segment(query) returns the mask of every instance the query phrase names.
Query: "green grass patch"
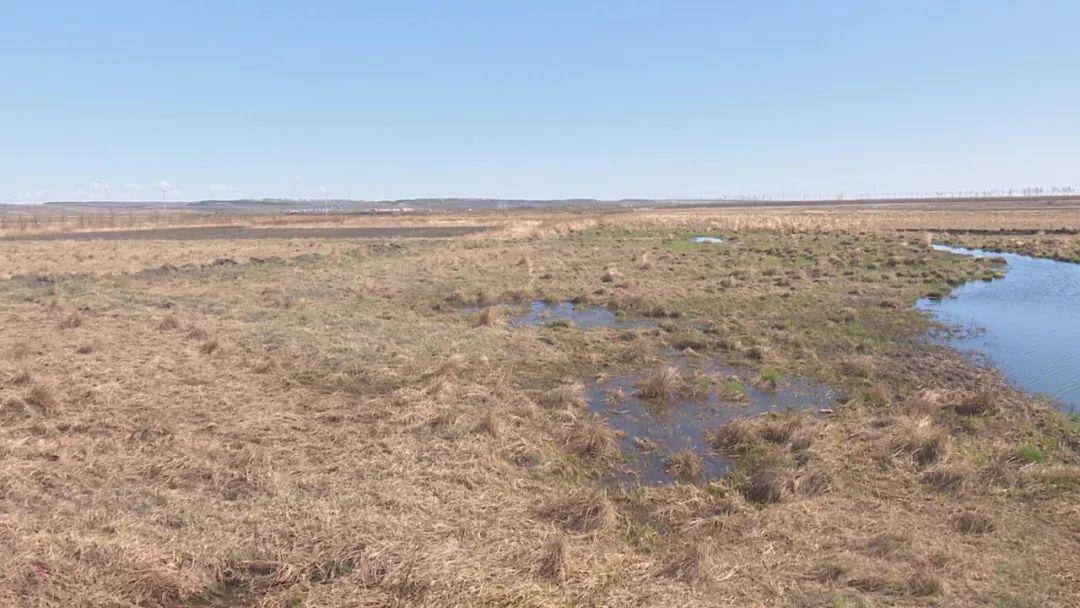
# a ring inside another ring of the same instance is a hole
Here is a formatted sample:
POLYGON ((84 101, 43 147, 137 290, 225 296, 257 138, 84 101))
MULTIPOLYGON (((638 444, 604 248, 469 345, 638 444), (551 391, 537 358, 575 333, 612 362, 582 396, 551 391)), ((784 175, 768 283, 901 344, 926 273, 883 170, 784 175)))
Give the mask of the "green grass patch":
POLYGON ((1047 461, 1049 457, 1048 453, 1038 447, 1031 444, 1024 444, 1018 449, 1017 453, 1020 459, 1025 463, 1043 463, 1047 461))

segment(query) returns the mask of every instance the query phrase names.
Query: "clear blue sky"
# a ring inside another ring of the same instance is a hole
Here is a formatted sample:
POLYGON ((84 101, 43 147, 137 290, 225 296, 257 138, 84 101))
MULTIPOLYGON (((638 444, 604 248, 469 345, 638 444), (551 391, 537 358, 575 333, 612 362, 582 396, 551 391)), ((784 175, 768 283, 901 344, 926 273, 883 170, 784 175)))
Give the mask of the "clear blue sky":
POLYGON ((703 197, 743 194, 795 196, 1080 185, 1080 3, 1008 1, 852 2, 507 1, 475 2, 75 1, 5 2, 0 29, 0 201, 161 198, 155 183, 169 182, 170 198, 322 196, 365 198, 441 196, 531 197, 703 197))

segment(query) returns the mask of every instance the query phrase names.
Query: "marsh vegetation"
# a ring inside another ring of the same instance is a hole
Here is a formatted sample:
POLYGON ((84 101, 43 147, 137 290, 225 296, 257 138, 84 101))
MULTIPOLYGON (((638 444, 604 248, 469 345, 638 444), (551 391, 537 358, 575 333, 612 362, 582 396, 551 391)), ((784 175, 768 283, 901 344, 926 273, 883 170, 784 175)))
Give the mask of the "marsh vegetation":
MULTIPOLYGON (((189 606, 684 605, 688 606, 1071 605, 1080 599, 1074 581, 1080 555, 1075 529, 1080 489, 1080 422, 1008 384, 998 373, 927 337, 935 322, 913 306, 920 298, 1001 272, 995 261, 951 255, 928 248, 923 228, 1080 225, 1080 217, 998 210, 931 212, 848 208, 841 210, 690 210, 625 213, 499 213, 422 218, 423 226, 488 226, 485 232, 428 238, 2 242, 0 257, 0 605, 189 606), (702 234, 724 236, 724 244, 692 243, 702 234), (575 314, 602 311, 596 324, 575 314)), ((356 228, 382 223, 354 217, 356 228)))

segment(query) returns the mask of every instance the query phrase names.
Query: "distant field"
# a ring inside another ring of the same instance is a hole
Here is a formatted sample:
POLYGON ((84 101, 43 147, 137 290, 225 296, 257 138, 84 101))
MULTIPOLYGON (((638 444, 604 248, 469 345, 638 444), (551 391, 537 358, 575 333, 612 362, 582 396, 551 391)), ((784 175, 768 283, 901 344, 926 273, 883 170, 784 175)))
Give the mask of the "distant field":
POLYGON ((202 226, 198 227, 154 228, 136 230, 88 231, 65 233, 50 233, 3 236, 0 240, 15 241, 95 241, 159 240, 178 241, 209 240, 288 239, 361 239, 384 238, 427 238, 459 236, 483 231, 484 227, 460 226, 436 227, 350 227, 328 228, 250 228, 242 226, 202 226))
POLYGON ((913 305, 971 280, 992 280, 1003 271, 998 262, 933 251, 931 240, 1080 260, 1080 208, 997 205, 847 206, 483 212, 401 216, 237 217, 109 216, 51 228, 8 222, 0 254, 0 605, 74 606, 1070 606, 1079 605, 1080 422, 1008 384, 999 374, 928 338, 940 328, 913 305), (723 241, 694 243, 703 234, 723 241))

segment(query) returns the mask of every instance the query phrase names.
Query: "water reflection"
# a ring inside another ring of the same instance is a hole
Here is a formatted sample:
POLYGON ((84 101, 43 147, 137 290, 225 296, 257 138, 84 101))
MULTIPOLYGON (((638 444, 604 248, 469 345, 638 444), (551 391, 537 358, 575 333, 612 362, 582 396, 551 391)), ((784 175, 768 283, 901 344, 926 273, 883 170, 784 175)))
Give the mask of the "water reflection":
POLYGON ((1075 412, 1080 408, 1080 265, 1015 254, 936 246, 939 251, 982 257, 1000 257, 1007 262, 1005 278, 988 282, 979 281, 967 283, 955 289, 949 297, 937 300, 928 298, 918 301, 917 308, 928 311, 941 321, 964 330, 948 338, 948 343, 962 350, 977 352, 989 363, 999 368, 1017 385, 1023 389, 1045 394, 1060 402, 1066 411, 1075 412))

